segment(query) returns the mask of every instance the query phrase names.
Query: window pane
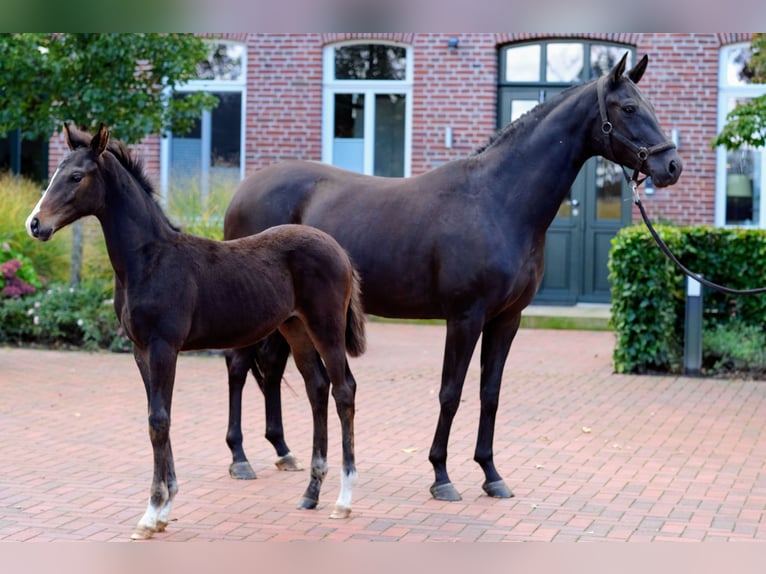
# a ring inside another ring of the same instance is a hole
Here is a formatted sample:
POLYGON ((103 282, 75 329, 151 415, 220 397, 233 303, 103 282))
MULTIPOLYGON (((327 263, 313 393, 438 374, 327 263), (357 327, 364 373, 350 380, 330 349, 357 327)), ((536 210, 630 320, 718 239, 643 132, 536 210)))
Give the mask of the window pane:
POLYGON ((726 202, 726 224, 739 225, 745 225, 758 224, 758 217, 760 198, 760 153, 750 149, 739 149, 727 153, 726 202))
POLYGON ((364 172, 364 111, 365 101, 364 94, 335 94, 334 136, 332 158, 332 165, 357 172, 364 172))
POLYGON ((590 49, 590 63, 591 67, 590 80, 607 74, 627 52, 628 56, 626 62, 627 69, 632 68, 632 52, 623 47, 610 46, 606 45, 592 45, 590 49))
POLYGON ((596 157, 596 218, 600 220, 620 220, 622 208, 622 190, 623 174, 620 166, 602 157, 596 157))
POLYGON ((204 80, 224 80, 228 81, 241 80, 243 75, 243 65, 244 45, 221 42, 210 42, 208 45, 208 52, 206 60, 197 64, 197 70, 199 79, 204 80))
POLYGON ((537 44, 533 45, 510 48, 506 51, 506 61, 505 80, 511 82, 535 82, 540 81, 540 74, 541 46, 537 44))
POLYGON ((402 177, 404 173, 405 108, 406 97, 402 94, 377 94, 375 100, 374 176, 402 177))
MULTIPOLYGON (((170 149, 170 160, 169 173, 171 185, 181 187, 194 186, 199 190, 202 167, 202 118, 197 118, 190 130, 182 135, 173 134, 170 149)), ((184 94, 175 93, 173 98, 185 98, 184 94)))
POLYGON ((210 161, 211 165, 211 183, 213 190, 217 186, 235 187, 240 178, 241 143, 242 97, 241 92, 216 92, 220 104, 212 110, 211 143, 210 161))
POLYGON ((584 46, 580 43, 553 43, 548 45, 547 49, 546 70, 546 81, 551 82, 576 82, 581 79, 584 65, 584 46))
POLYGON ((372 80, 406 80, 406 48, 402 47, 380 44, 359 44, 335 48, 335 79, 372 80))
POLYGON ((726 83, 729 85, 746 85, 751 83, 751 78, 752 74, 746 66, 752 55, 752 53, 749 46, 742 46, 729 49, 726 54, 726 83))
POLYGON ((511 104, 511 121, 514 121, 532 109, 539 104, 537 100, 514 99, 511 104))

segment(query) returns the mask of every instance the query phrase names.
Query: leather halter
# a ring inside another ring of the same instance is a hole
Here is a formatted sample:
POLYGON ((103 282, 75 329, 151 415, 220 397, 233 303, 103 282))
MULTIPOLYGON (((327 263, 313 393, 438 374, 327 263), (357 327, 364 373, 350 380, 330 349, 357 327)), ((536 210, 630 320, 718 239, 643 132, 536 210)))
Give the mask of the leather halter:
POLYGON ((613 124, 608 120, 607 109, 605 99, 605 85, 609 80, 609 75, 600 77, 597 83, 597 93, 599 108, 601 119, 601 131, 607 137, 613 156, 612 138, 616 139, 635 154, 638 160, 638 165, 634 169, 633 181, 640 183, 638 180, 638 174, 645 161, 652 155, 657 154, 676 147, 672 141, 666 141, 650 147, 640 146, 637 145, 618 131, 614 129, 613 124))

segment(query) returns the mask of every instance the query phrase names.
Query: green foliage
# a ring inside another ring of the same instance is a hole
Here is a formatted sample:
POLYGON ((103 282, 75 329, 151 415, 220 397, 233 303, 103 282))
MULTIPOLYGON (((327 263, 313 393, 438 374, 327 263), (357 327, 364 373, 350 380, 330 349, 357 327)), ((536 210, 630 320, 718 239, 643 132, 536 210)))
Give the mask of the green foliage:
POLYGON ((180 134, 187 132, 204 109, 212 108, 218 99, 201 91, 180 99, 170 97, 165 88, 197 78, 197 63, 207 59, 207 46, 204 40, 194 34, 162 33, 127 34, 123 33, 15 33, 0 35, 0 120, 0 135, 20 127, 25 138, 47 137, 56 130, 60 130, 63 122, 70 122, 93 133, 102 122, 108 125, 116 138, 131 143, 139 141, 146 135, 170 130, 180 134))
POLYGON ((761 326, 745 324, 736 318, 726 324, 716 325, 712 328, 705 330, 703 334, 703 348, 705 359, 704 368, 717 373, 742 373, 762 375, 766 372, 766 334, 761 326))
MULTIPOLYGON (((723 129, 711 142, 713 147, 722 145, 730 151, 746 145, 757 148, 766 145, 766 94, 744 103, 738 104, 727 116, 727 120, 723 129)), ((753 55, 744 70, 753 83, 766 83, 766 33, 755 33, 751 43, 753 55)))
POLYGON ((0 342, 10 344, 36 344, 52 347, 79 347, 87 350, 108 349, 115 351, 127 351, 131 349, 130 344, 120 329, 111 298, 111 288, 96 282, 84 282, 76 288, 58 284, 24 297, 0 300, 0 342))
POLYGON ((181 228, 184 232, 217 240, 221 240, 223 236, 223 221, 225 213, 234 192, 234 187, 221 183, 212 185, 210 191, 203 196, 198 185, 190 183, 187 185, 175 187, 169 192, 167 211, 168 217, 181 228))
POLYGON ((40 198, 41 191, 38 185, 26 179, 5 173, 0 173, 0 264, 12 258, 19 259, 23 264, 17 276, 34 285, 33 276, 39 277, 40 281, 63 281, 68 277, 69 267, 69 255, 71 244, 71 232, 67 229, 58 232, 61 236, 45 245, 27 235, 25 225, 26 219, 40 198))
MULTIPOLYGON (((623 228, 613 240, 609 264, 612 293, 612 325, 618 337, 613 357, 616 371, 636 373, 656 371, 679 372, 682 366, 686 278, 657 248, 648 231, 642 225, 623 228)), ((766 286, 766 230, 715 228, 699 226, 682 228, 657 226, 658 232, 684 265, 711 281, 737 289, 766 286)), ((703 296, 705 332, 716 332, 718 328, 730 329, 730 325, 761 329, 766 315, 766 295, 731 296, 705 288, 703 296)), ((703 364, 714 365, 713 350, 703 348, 703 364)))

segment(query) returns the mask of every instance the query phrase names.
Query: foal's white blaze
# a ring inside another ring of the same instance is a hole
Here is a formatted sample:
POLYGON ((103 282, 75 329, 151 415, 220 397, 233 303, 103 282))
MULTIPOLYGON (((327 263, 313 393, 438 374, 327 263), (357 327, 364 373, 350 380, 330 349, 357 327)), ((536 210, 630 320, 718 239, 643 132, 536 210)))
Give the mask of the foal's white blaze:
POLYGON ((56 176, 59 172, 59 169, 57 168, 53 175, 49 184, 45 191, 44 190, 40 199, 28 217, 25 224, 27 232, 30 236, 34 237, 31 228, 31 221, 36 217, 40 210, 43 201, 47 192, 51 187, 56 176))

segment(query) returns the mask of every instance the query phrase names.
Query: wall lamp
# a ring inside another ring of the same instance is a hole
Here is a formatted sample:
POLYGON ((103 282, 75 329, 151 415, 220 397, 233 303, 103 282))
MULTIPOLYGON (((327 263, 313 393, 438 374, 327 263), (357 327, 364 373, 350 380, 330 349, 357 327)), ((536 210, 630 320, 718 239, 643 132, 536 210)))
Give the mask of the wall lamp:
POLYGON ((447 45, 450 50, 456 50, 458 47, 459 41, 458 37, 450 37, 449 39, 448 37, 447 45))

